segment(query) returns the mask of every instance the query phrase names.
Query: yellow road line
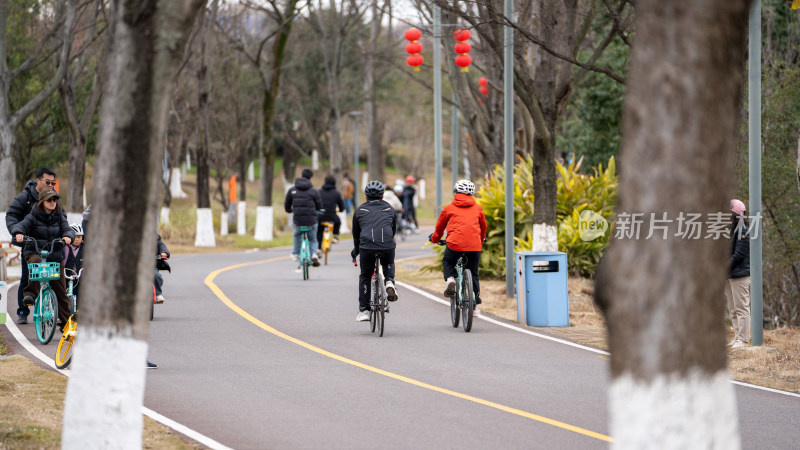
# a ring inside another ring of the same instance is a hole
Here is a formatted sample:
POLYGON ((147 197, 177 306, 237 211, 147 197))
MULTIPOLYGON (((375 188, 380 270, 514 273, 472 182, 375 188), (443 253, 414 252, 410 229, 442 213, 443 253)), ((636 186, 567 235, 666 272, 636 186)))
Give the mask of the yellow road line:
POLYGON ((229 266, 210 273, 205 279, 205 283, 211 290, 225 305, 244 318, 267 332, 312 351, 347 364, 426 389, 466 400, 503 411, 512 414, 607 442, 613 442, 611 437, 552 419, 507 406, 426 383, 374 367, 333 353, 288 335, 262 322, 231 301, 219 287, 214 283, 214 279, 220 274, 224 272, 245 267, 288 259, 288 257, 278 257, 269 259, 229 266))

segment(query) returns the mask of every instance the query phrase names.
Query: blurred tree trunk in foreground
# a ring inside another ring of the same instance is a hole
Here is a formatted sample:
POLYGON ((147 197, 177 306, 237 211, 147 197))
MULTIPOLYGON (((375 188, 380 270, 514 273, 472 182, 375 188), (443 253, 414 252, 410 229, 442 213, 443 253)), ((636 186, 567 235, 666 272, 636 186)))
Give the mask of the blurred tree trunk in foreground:
POLYGON ((92 261, 84 275, 80 335, 73 360, 65 403, 62 449, 105 448, 142 449, 142 406, 144 393, 150 304, 152 293, 157 208, 164 152, 163 143, 167 110, 175 72, 182 56, 187 37, 203 0, 119 0, 112 3, 113 30, 112 56, 108 61, 107 79, 104 88, 99 146, 94 183, 92 216, 87 231, 87 259, 92 261))
POLYGON ((740 447, 735 395, 726 367, 723 284, 728 275, 729 238, 710 238, 706 227, 697 239, 682 236, 687 224, 680 219, 691 213, 701 213, 700 222, 712 222, 714 213, 725 213, 724 228, 730 227, 729 204, 736 178, 734 169, 738 115, 743 83, 749 0, 715 0, 675 2, 644 0, 636 3, 637 20, 624 115, 620 181, 615 238, 598 272, 596 298, 607 318, 611 356, 610 429, 616 448, 710 448, 729 449, 740 447), (643 221, 640 235, 635 234, 636 220, 643 221))

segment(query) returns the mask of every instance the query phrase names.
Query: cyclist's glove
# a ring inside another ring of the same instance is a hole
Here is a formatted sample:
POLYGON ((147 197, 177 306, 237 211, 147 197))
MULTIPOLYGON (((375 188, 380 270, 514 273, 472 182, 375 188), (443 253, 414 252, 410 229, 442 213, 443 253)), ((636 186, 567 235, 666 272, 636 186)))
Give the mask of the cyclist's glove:
POLYGON ((352 258, 355 260, 359 253, 358 250, 354 248, 350 253, 352 258))

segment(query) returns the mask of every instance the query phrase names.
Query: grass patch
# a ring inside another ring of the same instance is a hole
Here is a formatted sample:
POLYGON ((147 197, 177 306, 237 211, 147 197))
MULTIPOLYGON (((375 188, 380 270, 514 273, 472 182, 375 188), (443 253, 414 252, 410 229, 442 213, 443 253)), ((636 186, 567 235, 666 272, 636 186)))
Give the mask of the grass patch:
MULTIPOLYGON (((0 361, 0 371, 3 375, 0 381, 0 449, 59 449, 61 445, 61 436, 65 393, 67 384, 67 378, 55 372, 38 367, 29 360, 21 356, 14 356, 0 361)), ((143 433, 143 448, 174 449, 179 450, 205 448, 196 443, 186 442, 168 428, 146 417, 143 433)))

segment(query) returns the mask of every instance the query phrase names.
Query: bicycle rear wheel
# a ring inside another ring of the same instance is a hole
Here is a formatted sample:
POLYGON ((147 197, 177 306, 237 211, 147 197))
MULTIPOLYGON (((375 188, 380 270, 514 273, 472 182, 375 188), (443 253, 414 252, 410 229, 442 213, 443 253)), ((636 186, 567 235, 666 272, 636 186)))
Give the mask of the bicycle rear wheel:
POLYGON ((54 293, 49 287, 43 290, 36 306, 38 313, 35 317, 35 321, 37 337, 41 344, 45 344, 49 343, 53 337, 57 322, 58 312, 58 307, 54 293))
POLYGON ((62 369, 66 368, 70 364, 74 346, 74 332, 76 331, 77 323, 70 320, 67 327, 65 327, 65 331, 60 340, 57 348, 55 362, 57 368, 62 369))
POLYGON ((377 324, 378 306, 377 296, 376 281, 374 274, 371 283, 370 309, 370 324, 371 332, 375 332, 377 324))
POLYGON ((376 326, 379 332, 379 337, 382 337, 384 333, 384 329, 385 319, 384 313, 385 303, 378 306, 375 312, 376 320, 376 326))
POLYGON ((462 323, 464 331, 468 333, 471 329, 473 320, 474 304, 474 296, 472 275, 470 270, 465 268, 463 271, 463 279, 461 301, 461 310, 463 318, 462 323))
POLYGON ((455 293, 450 296, 450 300, 451 322, 453 328, 458 327, 459 323, 460 316, 460 312, 458 304, 458 295, 459 294, 455 293))

